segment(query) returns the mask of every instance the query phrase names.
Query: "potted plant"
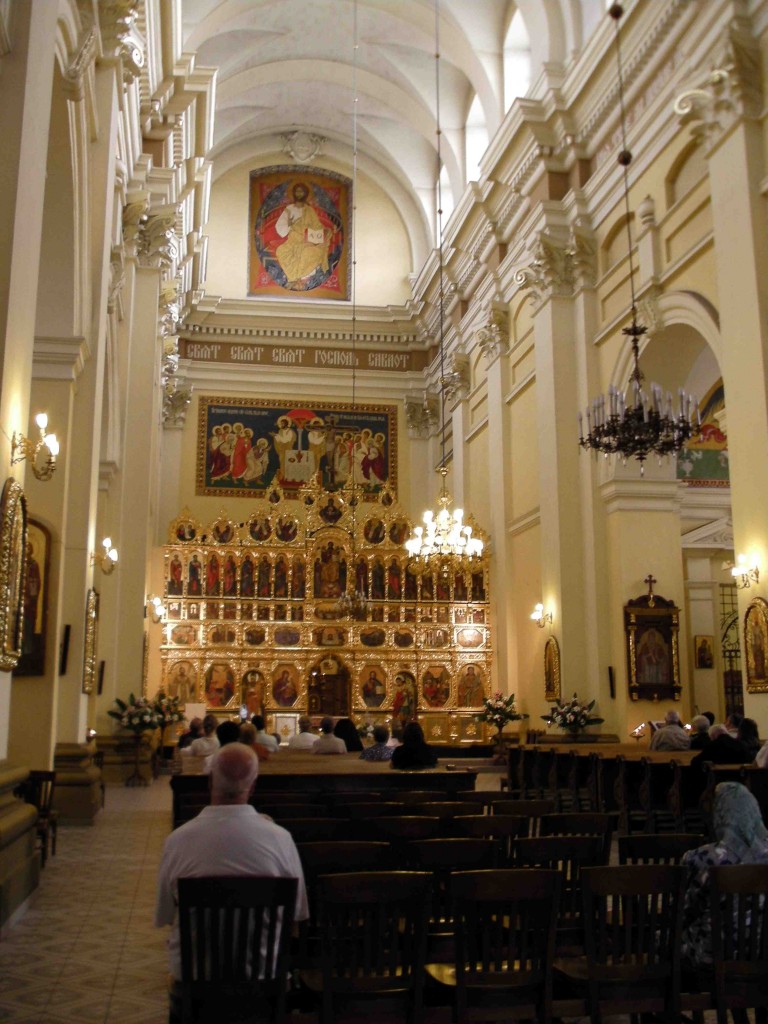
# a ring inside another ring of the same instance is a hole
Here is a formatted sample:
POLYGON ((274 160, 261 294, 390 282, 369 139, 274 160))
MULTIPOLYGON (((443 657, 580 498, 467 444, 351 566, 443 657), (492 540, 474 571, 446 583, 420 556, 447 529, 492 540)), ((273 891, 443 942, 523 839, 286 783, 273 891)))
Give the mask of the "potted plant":
POLYGON ((493 696, 484 698, 483 703, 483 710, 477 717, 479 721, 492 725, 496 728, 497 732, 495 739, 496 747, 496 762, 501 763, 505 761, 505 753, 502 734, 505 727, 509 722, 522 720, 528 718, 528 714, 522 714, 517 711, 514 693, 505 696, 500 692, 496 692, 493 696))
POLYGON ((548 715, 542 716, 549 726, 553 725, 568 732, 573 739, 579 736, 589 725, 600 724, 604 721, 604 718, 591 714, 596 703, 594 699, 588 703, 582 702, 575 692, 570 702, 562 704, 558 703, 553 706, 548 715))
POLYGON ((148 780, 144 778, 139 769, 140 749, 143 732, 157 729, 160 725, 154 704, 144 697, 136 698, 132 692, 127 702, 119 698, 114 701, 118 708, 107 711, 108 715, 118 721, 122 727, 133 733, 135 749, 134 760, 134 770, 125 781, 126 786, 142 786, 148 784, 148 780))

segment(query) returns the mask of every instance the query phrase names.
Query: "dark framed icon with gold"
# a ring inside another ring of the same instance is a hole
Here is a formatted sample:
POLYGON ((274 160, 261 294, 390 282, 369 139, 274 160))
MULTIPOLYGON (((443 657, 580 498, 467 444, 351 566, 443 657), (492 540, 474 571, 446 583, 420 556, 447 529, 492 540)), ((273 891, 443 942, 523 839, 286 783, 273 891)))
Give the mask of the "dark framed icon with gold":
POLYGON ((229 663, 223 660, 217 660, 208 664, 204 673, 204 695, 207 706, 211 709, 218 709, 232 707, 239 703, 237 682, 234 669, 229 663))
POLYGON ((22 653, 23 629, 23 605, 27 558, 27 515, 26 500, 21 486, 12 478, 8 478, 4 486, 0 503, 0 671, 10 671, 15 668, 22 653))
POLYGON ((681 692, 679 661, 679 610, 672 601, 655 594, 646 594, 628 602, 624 610, 629 688, 631 700, 678 700, 681 692))
POLYGON ((768 693, 768 604, 764 599, 757 597, 751 601, 745 614, 744 626, 747 678, 747 693, 768 693))
POLYGON ((558 642, 554 636, 550 636, 545 643, 544 654, 544 670, 545 692, 544 696, 546 701, 559 702, 561 698, 561 683, 560 650, 558 642))
POLYGON ((363 666, 360 675, 360 685, 359 690, 361 699, 366 708, 380 708, 387 696, 386 675, 384 668, 379 664, 371 663, 363 666))
POLYGON ((192 543, 199 539, 201 528, 200 522, 194 517, 189 509, 185 508, 175 520, 170 524, 169 539, 170 543, 192 543))
POLYGON ((45 669, 45 651, 47 631, 47 616, 50 550, 50 531, 42 524, 29 517, 26 550, 26 579, 23 591, 23 626, 21 655, 14 671, 15 676, 43 676, 45 669))
POLYGON ((184 658, 165 664, 163 689, 169 697, 177 697, 182 704, 197 702, 198 669, 193 661, 184 658))

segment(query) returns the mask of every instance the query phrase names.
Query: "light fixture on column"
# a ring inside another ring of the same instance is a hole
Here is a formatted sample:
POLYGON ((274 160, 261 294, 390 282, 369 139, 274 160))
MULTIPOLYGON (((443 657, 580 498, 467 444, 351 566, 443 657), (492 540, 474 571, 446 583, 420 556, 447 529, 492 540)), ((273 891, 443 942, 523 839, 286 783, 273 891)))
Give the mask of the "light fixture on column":
MULTIPOLYGON (((357 333, 356 296, 357 168, 358 144, 358 126, 357 122, 358 102, 357 77, 359 38, 358 33, 358 3, 354 0, 353 9, 353 39, 352 90, 353 96, 352 145, 352 225, 349 242, 350 246, 351 284, 351 331, 352 365, 351 417, 354 424, 356 407, 356 337, 357 333)), ((349 590, 349 582, 336 603, 336 611, 339 616, 359 620, 366 619, 369 607, 368 598, 357 582, 356 557, 357 510, 359 501, 356 486, 354 459, 350 459, 351 486, 348 501, 352 513, 351 522, 351 574, 348 568, 348 580, 351 575, 353 589, 349 590)))
POLYGON ((631 324, 621 330, 630 340, 632 351, 632 367, 626 392, 611 385, 607 396, 601 395, 593 399, 586 411, 587 434, 584 434, 584 419, 579 412, 579 443, 582 448, 609 455, 618 455, 625 463, 630 457, 640 462, 642 473, 647 456, 655 455, 659 458, 677 453, 690 439, 698 436, 701 425, 697 399, 679 389, 677 409, 673 408, 673 395, 652 382, 649 395, 643 388, 644 377, 639 366, 639 341, 647 332, 647 328, 638 323, 634 282, 634 266, 630 219, 628 170, 633 154, 627 149, 623 80, 620 40, 620 20, 624 12, 621 3, 613 3, 608 12, 615 22, 615 30, 622 146, 617 160, 623 171, 624 197, 629 264, 629 279, 631 298, 631 324))
POLYGON ((749 566, 745 555, 739 554, 735 563, 728 561, 723 563, 722 568, 730 571, 737 589, 749 589, 753 583, 757 584, 759 581, 759 568, 757 564, 749 566))
POLYGON ((437 198, 437 221, 439 280, 439 349, 440 371, 441 447, 441 458, 438 471, 442 480, 436 510, 426 510, 422 517, 424 525, 415 527, 412 535, 404 544, 413 561, 412 568, 426 570, 437 565, 442 575, 460 571, 482 555, 484 544, 481 538, 473 535, 472 527, 463 521, 464 511, 459 508, 451 510, 452 502, 445 483, 448 472, 446 461, 446 420, 447 388, 452 382, 452 375, 447 375, 445 368, 444 273, 442 191, 442 176, 440 104, 439 0, 435 0, 435 82, 436 104, 437 198))
POLYGON ((11 443, 11 465, 15 464, 27 459, 34 475, 38 480, 44 481, 51 478, 56 468, 56 459, 59 453, 59 443, 54 433, 47 433, 48 417, 46 413, 40 413, 34 418, 39 431, 39 439, 36 441, 26 438, 23 434, 14 432, 11 443), (42 465, 38 465, 39 458, 43 453, 47 453, 42 465))
POLYGON ((91 559, 91 564, 97 565, 105 575, 111 574, 114 570, 118 561, 118 550, 112 546, 112 541, 110 537, 105 537, 102 543, 103 552, 92 552, 91 559))
POLYGON ((535 621, 539 628, 544 628, 547 624, 551 625, 553 621, 553 615, 551 611, 546 611, 543 603, 540 602, 535 605, 534 611, 530 615, 531 620, 535 621))
POLYGON ((146 601, 145 610, 145 614, 149 614, 154 623, 160 623, 163 619, 166 613, 166 609, 162 598, 155 595, 148 595, 146 601))

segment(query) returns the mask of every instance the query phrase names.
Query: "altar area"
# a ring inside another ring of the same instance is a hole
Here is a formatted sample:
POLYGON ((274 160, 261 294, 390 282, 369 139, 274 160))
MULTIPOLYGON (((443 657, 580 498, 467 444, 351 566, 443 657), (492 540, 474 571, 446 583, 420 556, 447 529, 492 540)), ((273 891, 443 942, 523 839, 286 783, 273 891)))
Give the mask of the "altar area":
POLYGON ((289 493, 276 486, 249 504, 249 517, 239 522, 224 509, 208 524, 184 510, 171 522, 164 552, 165 588, 161 653, 163 690, 187 703, 203 703, 210 712, 227 718, 244 707, 248 714, 264 712, 269 727, 284 739, 293 734, 299 714, 349 716, 360 726, 419 719, 431 742, 468 742, 486 739, 484 726, 476 717, 489 688, 492 651, 487 553, 461 569, 440 570, 414 562, 403 547, 413 525, 388 487, 370 495, 306 485, 289 493))

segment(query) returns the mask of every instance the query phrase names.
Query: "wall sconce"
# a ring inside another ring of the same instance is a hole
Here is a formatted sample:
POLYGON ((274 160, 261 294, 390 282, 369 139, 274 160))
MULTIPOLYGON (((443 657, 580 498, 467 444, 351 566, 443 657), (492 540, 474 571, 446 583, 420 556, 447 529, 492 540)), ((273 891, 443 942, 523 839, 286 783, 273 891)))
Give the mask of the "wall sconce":
POLYGON ((544 628, 548 624, 552 625, 553 616, 551 611, 545 611, 543 603, 537 603, 534 610, 530 616, 531 620, 535 621, 540 628, 544 628))
POLYGON ((54 433, 47 434, 48 417, 46 413, 40 413, 34 418, 41 434, 37 442, 27 438, 23 434, 14 432, 11 442, 11 465, 18 463, 26 459, 30 462, 31 469, 36 478, 43 481, 51 478, 56 468, 56 458, 59 453, 59 443, 54 433), (45 450, 48 455, 40 468, 37 464, 39 456, 45 450))
POLYGON ((746 556, 742 554, 738 554, 736 563, 730 562, 723 562, 722 568, 730 571, 735 583, 737 589, 743 589, 750 588, 753 583, 759 583, 759 569, 757 565, 752 566, 748 566, 746 556))
POLYGON ((102 572, 107 575, 111 574, 114 570, 118 561, 118 552, 116 548, 112 547, 112 542, 110 537, 105 537, 102 544, 104 550, 103 553, 93 553, 91 556, 91 565, 98 565, 102 572))
POLYGON ((645 736, 646 726, 646 722, 641 722, 636 728, 630 731, 629 735, 638 741, 645 736))
POLYGON ((145 615, 148 611, 154 623, 160 623, 164 618, 166 611, 162 598, 158 596, 148 595, 145 610, 145 615))

